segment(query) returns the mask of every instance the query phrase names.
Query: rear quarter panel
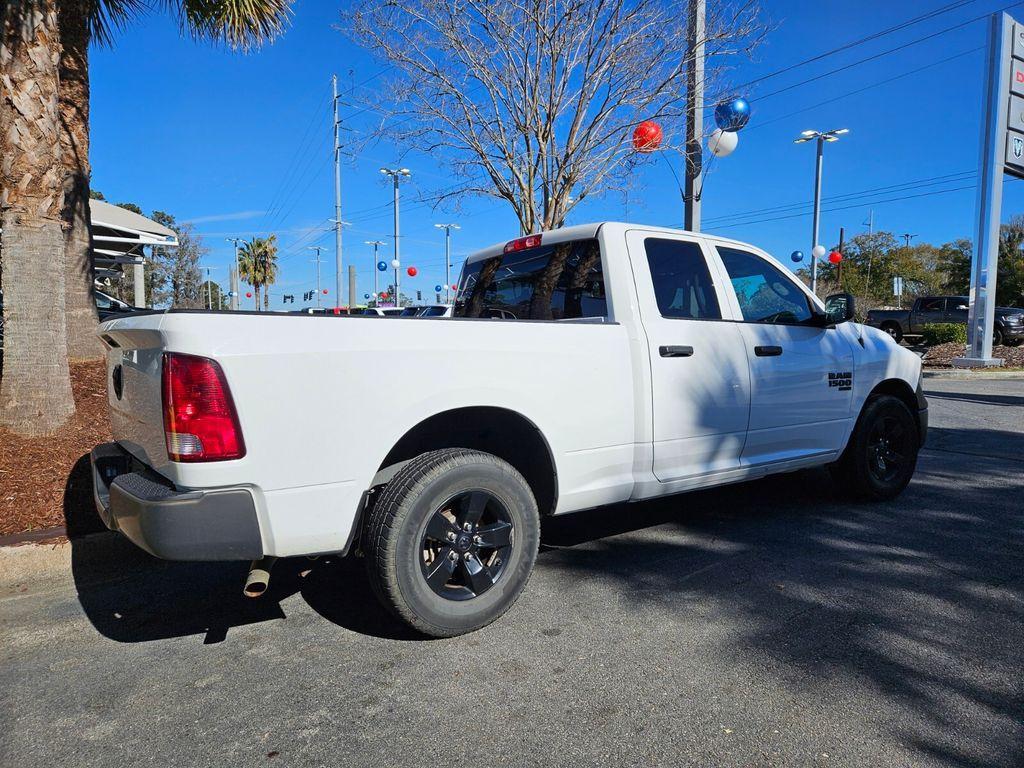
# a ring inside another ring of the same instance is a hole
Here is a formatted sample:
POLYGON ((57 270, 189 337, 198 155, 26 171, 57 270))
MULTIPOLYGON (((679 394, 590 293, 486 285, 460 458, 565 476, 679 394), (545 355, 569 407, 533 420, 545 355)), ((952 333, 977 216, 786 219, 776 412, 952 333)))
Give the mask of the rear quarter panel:
POLYGON ((518 411, 537 426, 550 446, 558 470, 559 511, 627 498, 631 489, 634 430, 634 387, 626 329, 617 324, 279 315, 269 316, 173 313, 163 316, 157 332, 164 350, 213 357, 222 366, 237 408, 248 453, 241 460, 209 463, 156 462, 153 467, 180 486, 198 488, 240 485, 256 486, 265 500, 265 548, 276 555, 338 550, 345 545, 359 501, 392 446, 412 427, 436 413, 467 406, 495 406, 518 411))

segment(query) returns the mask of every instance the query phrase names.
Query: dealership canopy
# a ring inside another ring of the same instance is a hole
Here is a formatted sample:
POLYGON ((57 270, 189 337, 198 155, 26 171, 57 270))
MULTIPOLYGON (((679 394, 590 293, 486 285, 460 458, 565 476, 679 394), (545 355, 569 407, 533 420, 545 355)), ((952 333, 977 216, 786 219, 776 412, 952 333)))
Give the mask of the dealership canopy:
POLYGON ((90 204, 94 246, 93 251, 96 278, 107 278, 120 279, 124 265, 141 265, 143 261, 142 247, 146 245, 168 247, 176 247, 178 243, 177 234, 170 229, 146 217, 104 201, 92 200, 90 204))

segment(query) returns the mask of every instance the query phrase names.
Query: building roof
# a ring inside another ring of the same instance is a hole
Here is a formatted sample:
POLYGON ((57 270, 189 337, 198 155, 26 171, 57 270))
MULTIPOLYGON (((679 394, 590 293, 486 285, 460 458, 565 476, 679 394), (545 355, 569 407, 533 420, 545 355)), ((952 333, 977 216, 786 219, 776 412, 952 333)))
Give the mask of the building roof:
POLYGON ((177 245, 177 236, 174 231, 146 217, 115 205, 99 200, 90 200, 91 218, 93 226, 103 226, 113 229, 124 230, 130 233, 144 233, 157 238, 144 238, 148 245, 154 243, 172 245, 177 245), (174 241, 169 243, 168 238, 174 241))

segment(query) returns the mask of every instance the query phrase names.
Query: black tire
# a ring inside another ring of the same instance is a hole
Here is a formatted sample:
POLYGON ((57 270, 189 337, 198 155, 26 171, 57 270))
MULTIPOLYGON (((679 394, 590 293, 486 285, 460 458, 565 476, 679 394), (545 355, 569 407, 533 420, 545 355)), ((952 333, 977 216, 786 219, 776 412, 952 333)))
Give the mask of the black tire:
POLYGON ((528 582, 536 559, 540 535, 539 513, 532 491, 520 473, 503 460, 483 452, 457 448, 426 452, 407 463, 381 492, 368 517, 364 533, 365 562, 371 586, 381 602, 403 622, 429 636, 450 637, 478 630, 502 616, 515 602, 528 582))
POLYGON ((903 401, 887 394, 870 397, 862 410, 846 448, 839 460, 830 467, 833 478, 842 491, 856 498, 871 501, 889 500, 900 494, 908 484, 915 470, 920 441, 916 419, 903 401))
POLYGON ((881 330, 887 333, 898 343, 902 341, 903 337, 902 328, 896 323, 888 322, 882 324, 880 327, 881 330))
POLYGON ((993 347, 1000 346, 1004 345, 1004 335, 1001 329, 997 325, 993 331, 993 339, 992 343, 993 347))

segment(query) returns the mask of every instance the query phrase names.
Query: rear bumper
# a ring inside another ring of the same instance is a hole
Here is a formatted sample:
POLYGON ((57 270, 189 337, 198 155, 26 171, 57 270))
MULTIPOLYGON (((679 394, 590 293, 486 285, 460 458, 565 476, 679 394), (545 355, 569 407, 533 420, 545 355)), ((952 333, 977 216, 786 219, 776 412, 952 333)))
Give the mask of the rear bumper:
POLYGON ((106 443, 97 446, 90 452, 94 485, 94 498, 99 515, 108 528, 122 533, 135 544, 156 557, 172 560, 253 560, 263 556, 262 542, 254 498, 250 490, 242 487, 207 490, 178 490, 168 481, 142 465, 116 443, 106 443))

